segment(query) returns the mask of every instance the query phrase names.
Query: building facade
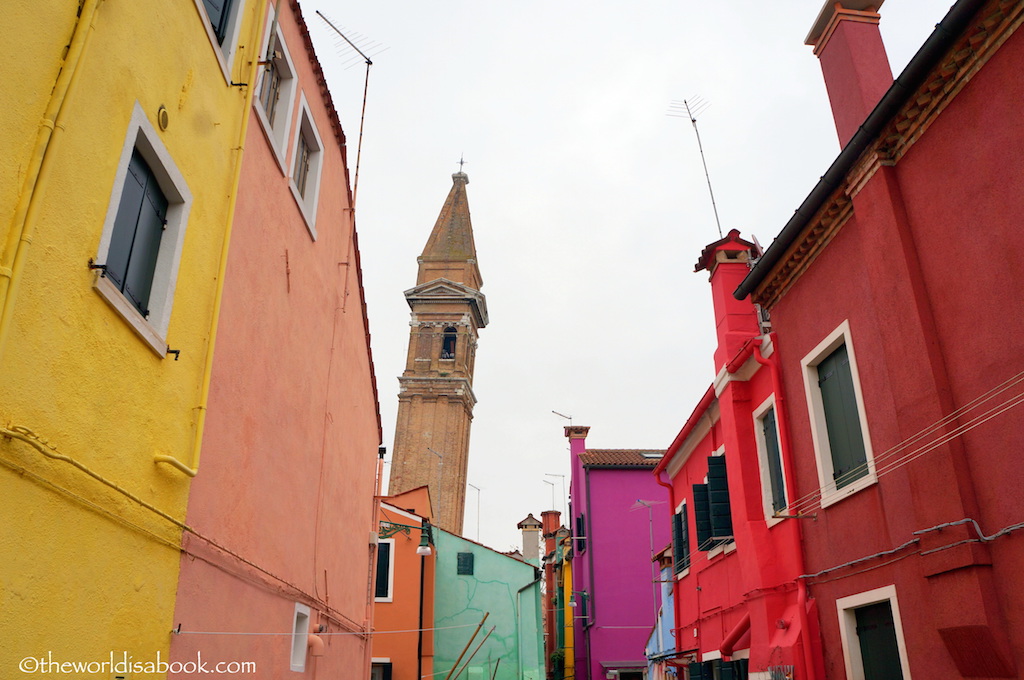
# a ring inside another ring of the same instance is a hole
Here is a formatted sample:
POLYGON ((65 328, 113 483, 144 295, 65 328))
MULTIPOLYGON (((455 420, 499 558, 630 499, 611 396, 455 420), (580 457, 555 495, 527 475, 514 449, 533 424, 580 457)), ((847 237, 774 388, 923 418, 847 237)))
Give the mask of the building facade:
POLYGON ((434 499, 437 526, 460 535, 463 526, 470 429, 476 397, 472 388, 478 333, 488 322, 486 299, 480 291, 483 283, 478 264, 466 190, 468 175, 461 172, 453 174, 453 185, 418 262, 417 285, 404 293, 411 310, 410 337, 406 367, 400 379, 399 405, 390 478, 389 493, 399 493, 424 485, 428 486, 434 499))
POLYGON ((571 598, 566 604, 572 611, 575 677, 588 680, 599 680, 610 675, 624 680, 638 680, 643 677, 647 665, 644 648, 659 607, 655 572, 651 559, 670 539, 665 523, 654 521, 655 513, 661 514, 664 494, 651 473, 666 452, 649 450, 587 449, 586 438, 590 427, 569 425, 564 432, 570 443, 571 466, 570 511, 572 537, 571 598))
POLYGON ((252 88, 233 84, 253 82, 263 2, 222 3, 215 14, 207 1, 149 4, 88 1, 80 3, 8 2, 2 33, 18 64, 1 88, 7 105, 0 114, 4 153, 0 163, 0 490, 5 521, 0 553, 4 566, 0 598, 4 634, 0 665, 9 674, 25 658, 44 656, 50 662, 107 662, 106 675, 121 671, 160 674, 157 660, 167 662, 191 476, 200 456, 225 251, 234 210, 252 88))
POLYGON ((288 1, 265 7, 259 43, 263 60, 255 81, 223 293, 203 440, 204 456, 191 485, 186 522, 194 531, 183 539, 171 651, 172 662, 203 658, 252 661, 264 677, 369 674, 371 651, 373 545, 367 537, 376 530, 375 477, 381 435, 343 133, 297 2, 288 1))

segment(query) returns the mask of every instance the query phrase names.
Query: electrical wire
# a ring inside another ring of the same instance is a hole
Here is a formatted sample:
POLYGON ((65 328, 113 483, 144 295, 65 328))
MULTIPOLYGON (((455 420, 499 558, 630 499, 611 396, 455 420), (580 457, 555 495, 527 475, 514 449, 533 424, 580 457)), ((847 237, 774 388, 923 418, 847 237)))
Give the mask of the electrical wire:
MULTIPOLYGON (((477 626, 475 623, 454 626, 381 631, 355 632, 333 632, 311 633, 320 636, 340 636, 361 635, 359 636, 390 634, 411 633, 458 629, 477 626)), ((274 633, 270 632, 242 632, 220 631, 197 631, 171 630, 174 635, 214 635, 237 636, 284 636, 290 637, 295 634, 291 632, 274 633)))

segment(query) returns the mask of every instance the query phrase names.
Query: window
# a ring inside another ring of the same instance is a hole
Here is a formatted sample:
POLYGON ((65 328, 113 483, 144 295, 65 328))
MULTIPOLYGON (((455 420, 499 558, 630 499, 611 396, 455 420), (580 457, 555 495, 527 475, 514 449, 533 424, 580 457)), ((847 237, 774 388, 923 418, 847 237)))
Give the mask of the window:
POLYGON ((736 659, 729 661, 715 659, 687 664, 687 668, 689 680, 749 680, 749 659, 736 659))
POLYGON ((306 654, 310 624, 310 607, 296 602, 294 613, 290 663, 290 670, 300 672, 305 671, 306 654))
POLYGON ((136 102, 122 152, 95 261, 104 266, 94 278, 94 288, 104 299, 158 355, 165 356, 167 347, 166 338, 187 220, 192 201, 187 185, 140 107, 136 102))
POLYGON ((315 241, 316 235, 315 225, 322 160, 322 145, 319 134, 315 127, 304 94, 300 100, 301 109, 300 122, 296 137, 290 187, 299 206, 311 236, 315 241))
POLYGON ((381 602, 392 602, 393 577, 393 562, 392 558, 394 539, 383 539, 378 542, 377 549, 377 558, 375 588, 375 600, 381 602))
POLYGON ((577 516, 575 522, 575 536, 574 536, 576 544, 575 549, 577 553, 581 554, 586 551, 586 527, 585 516, 582 514, 577 516))
POLYGON ((784 512, 788 506, 778 430, 773 395, 754 411, 755 427, 765 516, 769 523, 776 523, 780 520, 771 521, 774 515, 784 512))
POLYGON ((708 474, 706 483, 693 485, 695 526, 696 530, 697 549, 701 551, 710 551, 715 548, 732 542, 733 533, 725 455, 713 455, 708 458, 708 474))
POLYGON ((808 402, 811 412, 812 437, 818 464, 819 479, 822 490, 822 505, 827 506, 873 483, 875 479, 873 460, 853 347, 851 343, 848 322, 844 322, 802 361, 808 402))
POLYGON ((280 27, 268 18, 268 23, 275 25, 274 31, 267 33, 261 54, 265 63, 260 71, 260 78, 257 93, 258 97, 254 107, 264 132, 274 152, 276 159, 284 174, 288 172, 285 160, 296 87, 295 70, 280 27))
POLYGON ((444 330, 442 348, 440 358, 443 359, 453 360, 455 357, 456 344, 457 338, 457 330, 453 327, 446 327, 444 330))
POLYGON ((370 680, 392 680, 392 662, 381 662, 374 659, 372 663, 370 680))
POLYGON ((459 552, 457 555, 457 575, 474 575, 474 554, 471 552, 459 552))
POLYGON ((690 568, 690 551, 686 504, 682 503, 678 508, 672 519, 673 571, 677 576, 690 568))
POLYGON ((215 53, 226 81, 231 83, 231 66, 237 46, 241 22, 240 17, 245 0, 195 0, 195 4, 201 16, 205 16, 205 29, 215 53))
POLYGON ((852 680, 869 680, 873 678, 890 678, 897 680, 908 676, 907 657, 895 587, 887 586, 878 589, 838 599, 836 603, 840 625, 840 633, 846 668, 846 677, 852 680))

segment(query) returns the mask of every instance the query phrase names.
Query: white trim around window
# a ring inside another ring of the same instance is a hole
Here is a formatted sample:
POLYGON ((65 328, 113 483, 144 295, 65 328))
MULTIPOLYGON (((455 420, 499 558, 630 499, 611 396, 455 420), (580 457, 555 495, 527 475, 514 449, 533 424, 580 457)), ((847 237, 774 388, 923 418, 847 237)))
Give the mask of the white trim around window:
POLYGON ((783 519, 775 516, 775 511, 773 505, 773 493, 770 470, 768 459, 768 449, 764 434, 764 417, 770 409, 775 413, 776 429, 776 444, 779 450, 779 463, 782 470, 783 493, 788 507, 791 497, 785 481, 786 473, 784 459, 782 455, 781 442, 778 432, 780 425, 778 418, 778 413, 775 409, 775 395, 773 394, 753 410, 754 427, 762 494, 762 504, 767 525, 770 527, 783 521, 783 519))
MULTIPOLYGON (((382 552, 379 547, 384 544, 389 546, 387 550, 388 558, 387 592, 386 596, 375 596, 375 602, 393 602, 394 596, 394 586, 395 550, 395 538, 378 539, 377 559, 379 560, 382 552)), ((375 593, 376 591, 376 569, 375 571, 375 593)))
POLYGON ((903 680, 912 680, 911 676, 896 589, 893 584, 869 591, 837 599, 836 603, 846 674, 848 680, 865 680, 861 651, 856 626, 856 609, 870 605, 888 601, 891 608, 902 670, 903 680))
POLYGON ((230 14, 228 21, 223 44, 219 42, 216 36, 208 14, 202 0, 193 0, 226 82, 230 84, 232 80, 231 69, 235 55, 238 49, 242 10, 246 4, 246 0, 233 0, 228 10, 230 14))
POLYGON ((96 272, 93 284, 94 289, 129 325, 132 329, 160 357, 166 356, 167 347, 166 336, 168 330, 187 222, 193 199, 183 176, 174 163, 155 128, 145 115, 140 104, 136 101, 132 114, 119 160, 95 261, 103 265, 109 252, 115 224, 132 154, 137 149, 155 177, 168 202, 166 227, 162 237, 148 303, 149 317, 144 317, 100 271, 96 272))
POLYGON ((311 609, 306 605, 296 602, 293 619, 293 629, 291 638, 290 671, 305 672, 311 609))
POLYGON ((291 171, 289 181, 289 185, 312 238, 315 242, 317 235, 315 227, 323 159, 323 144, 303 92, 300 96, 300 110, 298 116, 298 123, 292 146, 291 171), (309 153, 305 179, 302 182, 299 164, 300 141, 304 143, 309 153))
POLYGON ((264 95, 271 72, 267 66, 262 66, 259 70, 259 77, 253 106, 265 135, 273 151, 276 160, 283 174, 288 176, 289 172, 286 162, 297 84, 294 65, 286 44, 280 24, 276 24, 275 56, 268 54, 271 35, 270 26, 274 25, 273 16, 274 9, 271 5, 268 9, 267 24, 268 28, 261 47, 261 60, 271 59, 280 78, 276 102, 267 110, 264 105, 264 95))
POLYGON ((877 482, 873 452, 860 381, 857 361, 852 340, 849 321, 845 320, 810 352, 801 361, 806 397, 809 410, 812 440, 817 466, 822 508, 832 505, 877 482), (821 392, 818 386, 817 366, 845 343, 847 350, 859 420, 866 458, 867 474, 838 490, 833 477, 834 468, 821 392))

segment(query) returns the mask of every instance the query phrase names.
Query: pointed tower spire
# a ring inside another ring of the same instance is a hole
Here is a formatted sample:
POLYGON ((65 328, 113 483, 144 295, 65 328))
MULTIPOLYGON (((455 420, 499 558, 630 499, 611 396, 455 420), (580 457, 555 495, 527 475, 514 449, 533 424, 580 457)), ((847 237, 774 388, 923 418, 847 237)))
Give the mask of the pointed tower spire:
POLYGON ((389 487, 391 495, 426 485, 435 504, 435 524, 452 533, 462 534, 470 428, 476 399, 472 386, 478 331, 488 323, 486 301, 480 290, 482 279, 478 268, 466 190, 469 176, 460 172, 453 174, 453 184, 418 262, 417 285, 404 293, 411 309, 410 336, 406 367, 400 379, 399 406, 389 487))
POLYGON ((417 285, 443 278, 479 290, 483 282, 479 271, 468 202, 466 186, 470 182, 467 174, 460 172, 452 174, 453 184, 420 258, 417 285))

